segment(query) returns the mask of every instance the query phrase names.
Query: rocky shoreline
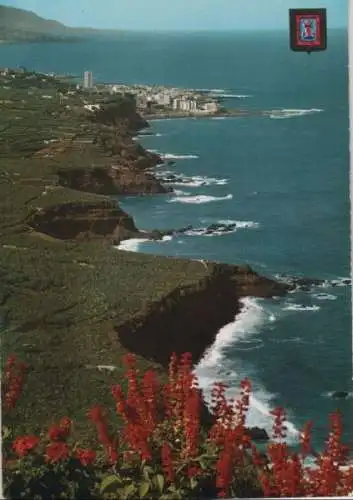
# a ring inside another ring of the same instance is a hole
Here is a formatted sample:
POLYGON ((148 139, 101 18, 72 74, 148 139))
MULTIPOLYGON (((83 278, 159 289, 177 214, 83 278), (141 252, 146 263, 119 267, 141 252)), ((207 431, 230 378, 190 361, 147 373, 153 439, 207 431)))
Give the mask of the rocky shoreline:
MULTIPOLYGON (((58 408, 79 421, 85 420, 81 410, 97 403, 110 406, 109 386, 122 373, 121 356, 128 351, 136 352, 140 369, 154 367, 164 375, 171 353, 191 352, 195 364, 212 343, 219 328, 232 321, 240 309, 240 299, 247 296, 270 297, 286 294, 293 285, 260 276, 249 267, 162 257, 120 251, 113 247, 128 238, 161 238, 167 234, 189 231, 193 228, 172 228, 168 231, 140 231, 131 216, 121 209, 117 198, 124 195, 168 194, 172 188, 153 175, 153 169, 164 161, 161 157, 147 151, 134 140, 137 133, 149 126, 130 101, 122 100, 95 113, 85 112, 74 101, 69 107, 59 108, 39 96, 22 106, 22 120, 13 120, 20 112, 9 105, 2 117, 4 127, 13 124, 10 136, 3 135, 0 150, 3 160, 0 188, 1 229, 0 233, 1 263, 0 316, 2 320, 3 354, 15 352, 32 366, 23 407, 16 419, 24 431, 48 424, 48 415, 55 414, 58 408), (114 371, 97 369, 101 365, 113 367, 114 371)), ((27 88, 14 89, 14 102, 28 101, 27 88)), ((87 430, 78 428, 76 433, 87 436, 87 430)), ((53 79, 48 82, 55 89, 59 82, 53 79)))

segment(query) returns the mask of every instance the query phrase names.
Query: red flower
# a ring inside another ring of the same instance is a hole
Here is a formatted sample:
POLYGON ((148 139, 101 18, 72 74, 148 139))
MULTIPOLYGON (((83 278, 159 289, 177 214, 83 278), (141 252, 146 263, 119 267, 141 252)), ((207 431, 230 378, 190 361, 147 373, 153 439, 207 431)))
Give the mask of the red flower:
POLYGON ((87 466, 91 465, 95 460, 96 456, 96 452, 94 450, 88 449, 84 449, 78 448, 76 451, 76 456, 81 463, 82 465, 87 466))
POLYGON ((48 432, 48 436, 51 441, 60 441, 65 440, 68 435, 68 429, 57 425, 53 425, 49 428, 48 432))
POLYGON ((4 391, 3 402, 5 410, 10 410, 14 408, 21 394, 23 387, 25 379, 25 373, 28 368, 28 366, 23 363, 19 362, 15 356, 9 356, 5 368, 5 377, 4 391))
POLYGON ((188 476, 190 479, 194 477, 200 476, 202 473, 202 469, 198 466, 189 466, 187 472, 188 476))
POLYGON ((63 417, 60 421, 59 425, 60 425, 61 428, 67 430, 67 432, 69 432, 71 427, 72 422, 70 418, 66 417, 63 417))
POLYGON ((171 450, 168 444, 164 443, 162 446, 161 453, 161 457, 163 470, 166 477, 169 482, 173 482, 175 477, 174 469, 173 465, 172 454, 171 450))
POLYGON ((23 457, 26 455, 36 447, 39 443, 39 438, 35 436, 31 435, 29 436, 17 437, 13 443, 13 449, 15 452, 19 457, 23 457))
POLYGON ((103 409, 99 406, 93 406, 88 412, 88 418, 94 422, 95 423, 101 421, 103 417, 104 413, 103 409))
POLYGON ((310 421, 305 424, 302 432, 300 436, 301 452, 304 457, 308 455, 312 450, 311 440, 312 430, 312 422, 310 421))
POLYGON ((52 443, 47 446, 46 451, 46 457, 48 462, 58 462, 58 461, 67 459, 69 456, 69 448, 67 444, 62 442, 55 442, 57 443, 52 443))

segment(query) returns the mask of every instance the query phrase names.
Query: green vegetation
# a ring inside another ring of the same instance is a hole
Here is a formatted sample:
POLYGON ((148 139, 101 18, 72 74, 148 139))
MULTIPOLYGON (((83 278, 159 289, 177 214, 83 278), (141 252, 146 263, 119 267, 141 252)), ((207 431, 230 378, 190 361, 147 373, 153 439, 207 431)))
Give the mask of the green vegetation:
MULTIPOLYGON (((69 83, 45 76, 27 73, 0 77, 0 159, 0 215, 0 280, 0 317, 2 321, 2 351, 4 356, 13 351, 34 367, 28 377, 28 389, 16 420, 22 430, 37 428, 48 423, 58 408, 77 420, 76 432, 80 435, 80 421, 84 420, 85 409, 95 403, 107 403, 106 385, 119 378, 121 356, 126 350, 121 344, 118 334, 120 326, 130 322, 141 324, 143 315, 153 308, 158 309, 162 300, 180 288, 185 289, 185 294, 204 287, 216 268, 211 265, 206 269, 202 263, 171 259, 119 251, 113 248, 108 234, 106 239, 85 238, 68 240, 56 239, 32 228, 29 220, 49 207, 68 203, 81 205, 104 202, 108 207, 119 209, 115 201, 106 196, 70 189, 60 185, 58 171, 98 167, 105 169, 120 159, 102 148, 100 138, 104 133, 113 138, 121 137, 111 126, 87 119, 91 114, 83 108, 84 102, 94 102, 89 94, 73 91, 69 83), (97 369, 97 365, 112 366, 113 371, 97 369), (59 92, 65 93, 62 101, 59 92)), ((154 362, 140 358, 141 366, 157 366, 154 362)), ((128 134, 131 152, 135 144, 128 134)), ((120 123, 121 134, 127 129, 120 123)), ((171 304, 178 298, 170 297, 171 304)))

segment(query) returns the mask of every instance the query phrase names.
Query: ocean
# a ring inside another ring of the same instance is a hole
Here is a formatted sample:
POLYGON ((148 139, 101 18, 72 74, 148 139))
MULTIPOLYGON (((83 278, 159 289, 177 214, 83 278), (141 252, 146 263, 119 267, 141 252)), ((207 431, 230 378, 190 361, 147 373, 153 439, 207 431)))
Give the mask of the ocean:
POLYGON ((346 31, 328 31, 328 51, 308 55, 289 51, 288 32, 238 33, 136 34, 123 35, 121 39, 93 40, 78 44, 0 45, 0 66, 24 66, 38 71, 81 74, 85 70, 92 70, 96 81, 156 84, 202 89, 212 89, 225 99, 225 106, 272 111, 268 116, 253 116, 237 118, 159 120, 151 123, 151 135, 138 138, 146 148, 158 151, 176 164, 157 168, 161 176, 167 171, 179 175, 174 194, 151 197, 128 197, 121 200, 123 208, 131 214, 140 229, 170 229, 192 225, 194 230, 156 242, 126 242, 121 246, 127 250, 232 263, 248 263, 258 272, 267 276, 301 276, 326 280, 324 285, 311 290, 292 293, 282 299, 260 300, 247 297, 243 302, 243 309, 234 322, 219 330, 215 342, 196 369, 206 396, 214 380, 224 380, 229 386, 229 394, 236 394, 240 379, 248 375, 254 385, 248 424, 271 429, 270 409, 280 405, 288 411, 288 442, 295 444, 298 431, 307 419, 314 422, 314 445, 320 449, 327 434, 327 415, 338 407, 344 414, 345 441, 353 447, 352 336, 351 327, 351 289, 343 280, 350 277, 349 199, 348 62, 346 31), (344 400, 335 400, 329 395, 336 390, 349 391, 351 396, 344 400), (214 224, 221 224, 231 230, 225 233, 215 230, 208 235, 205 229, 214 224))

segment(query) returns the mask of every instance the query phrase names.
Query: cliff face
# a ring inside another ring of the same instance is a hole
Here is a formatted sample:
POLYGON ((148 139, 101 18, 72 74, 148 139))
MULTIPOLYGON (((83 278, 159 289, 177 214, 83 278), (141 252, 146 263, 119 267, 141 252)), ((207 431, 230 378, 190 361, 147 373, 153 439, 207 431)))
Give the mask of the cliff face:
MULTIPOLYGON (((101 109, 92 113, 88 112, 87 116, 97 127, 91 142, 91 147, 101 152, 107 158, 104 166, 97 166, 90 164, 75 169, 71 166, 60 168, 57 172, 59 184, 64 187, 97 194, 110 195, 131 195, 164 194, 172 191, 171 187, 165 187, 150 173, 150 169, 163 162, 160 156, 146 150, 139 144, 133 140, 133 135, 142 128, 148 127, 148 123, 136 112, 134 101, 128 98, 121 98, 112 104, 103 105, 101 109)), ((76 144, 80 145, 80 136, 75 139, 76 144)))
POLYGON ((261 277, 247 266, 228 266, 209 263, 214 266, 212 274, 196 285, 178 288, 159 303, 142 312, 130 321, 118 327, 117 331, 120 341, 125 348, 138 354, 161 364, 166 368, 173 352, 179 355, 185 352, 191 352, 194 364, 198 362, 207 348, 212 344, 219 329, 226 324, 234 321, 235 317, 241 309, 240 298, 250 295, 256 297, 268 297, 284 295, 287 291, 287 287, 269 279, 261 277))
POLYGON ((124 165, 118 164, 113 166, 92 168, 62 169, 58 170, 59 184, 62 186, 77 190, 106 195, 134 195, 157 194, 163 194, 172 191, 169 187, 165 187, 150 174, 133 165, 124 165))
POLYGON ((27 224, 36 231, 60 240, 79 239, 113 238, 117 240, 121 240, 131 238, 139 233, 131 217, 122 210, 117 203, 101 201, 93 203, 66 203, 47 207, 40 210, 28 219, 27 224))

